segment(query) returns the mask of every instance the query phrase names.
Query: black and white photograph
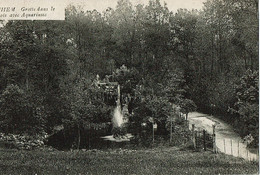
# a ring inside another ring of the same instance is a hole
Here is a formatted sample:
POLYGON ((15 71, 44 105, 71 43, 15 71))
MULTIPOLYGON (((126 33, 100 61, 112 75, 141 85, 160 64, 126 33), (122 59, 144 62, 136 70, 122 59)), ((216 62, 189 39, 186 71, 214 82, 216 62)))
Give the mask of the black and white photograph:
POLYGON ((0 175, 183 175, 259 174, 259 0, 69 0, 0 0, 0 175))

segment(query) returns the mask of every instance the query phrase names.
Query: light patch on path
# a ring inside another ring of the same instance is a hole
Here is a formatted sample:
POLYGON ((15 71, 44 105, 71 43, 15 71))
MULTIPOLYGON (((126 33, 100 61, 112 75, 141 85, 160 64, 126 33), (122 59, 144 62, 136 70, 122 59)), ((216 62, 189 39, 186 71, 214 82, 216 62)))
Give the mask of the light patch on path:
POLYGON ((254 153, 250 152, 246 145, 238 134, 234 132, 233 128, 229 125, 223 121, 213 116, 209 116, 209 115, 196 112, 193 112, 188 114, 189 127, 191 128, 192 124, 195 124, 195 128, 199 130, 205 129, 208 133, 212 134, 213 130, 213 129, 212 125, 216 125, 215 129, 216 139, 216 145, 219 151, 229 155, 233 155, 234 156, 243 158, 247 160, 258 160, 258 157, 256 153, 254 153))

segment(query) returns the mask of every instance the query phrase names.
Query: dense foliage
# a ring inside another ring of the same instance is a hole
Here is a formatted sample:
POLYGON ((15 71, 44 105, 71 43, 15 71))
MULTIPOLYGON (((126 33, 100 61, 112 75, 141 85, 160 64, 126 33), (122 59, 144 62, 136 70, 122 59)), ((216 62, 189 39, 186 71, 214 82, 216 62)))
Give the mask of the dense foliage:
POLYGON ((236 102, 234 106, 234 109, 229 110, 237 115, 238 113, 238 119, 240 122, 240 129, 243 136, 247 136, 251 135, 253 138, 253 142, 251 143, 257 145, 259 140, 258 134, 259 128, 259 96, 258 98, 259 90, 259 78, 258 71, 253 72, 251 71, 247 71, 246 73, 241 79, 239 83, 236 87, 236 102))
POLYGON ((120 82, 123 95, 130 95, 133 99, 129 104, 130 111, 136 113, 134 120, 139 124, 151 116, 160 122, 167 120, 168 113, 172 110, 171 105, 176 104, 182 108, 182 112, 186 114, 196 109, 205 112, 218 114, 224 116, 226 120, 232 123, 235 119, 238 126, 243 126, 242 136, 251 135, 258 139, 258 71, 258 7, 258 1, 250 0, 207 0, 202 11, 181 9, 175 13, 169 11, 166 4, 161 4, 159 0, 150 0, 147 6, 141 5, 133 6, 129 0, 119 0, 115 9, 109 8, 102 13, 95 11, 84 11, 83 7, 68 6, 66 10, 66 21, 9 21, 0 28, 0 124, 2 131, 12 133, 33 133, 38 134, 44 131, 52 133, 56 125, 62 125, 67 129, 77 133, 79 143, 82 132, 91 128, 99 129, 107 127, 107 123, 111 120, 111 106, 105 103, 98 97, 99 91, 93 83, 97 74, 103 79, 120 82))

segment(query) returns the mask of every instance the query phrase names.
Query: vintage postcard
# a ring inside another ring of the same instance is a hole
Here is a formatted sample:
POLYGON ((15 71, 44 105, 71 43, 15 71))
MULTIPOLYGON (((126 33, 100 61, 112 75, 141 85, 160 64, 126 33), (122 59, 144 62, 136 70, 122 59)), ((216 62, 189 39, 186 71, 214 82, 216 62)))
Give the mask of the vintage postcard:
POLYGON ((153 174, 157 175, 184 174, 259 174, 259 9, 258 0, 75 0, 0 0, 0 174, 61 174, 126 175, 153 174))

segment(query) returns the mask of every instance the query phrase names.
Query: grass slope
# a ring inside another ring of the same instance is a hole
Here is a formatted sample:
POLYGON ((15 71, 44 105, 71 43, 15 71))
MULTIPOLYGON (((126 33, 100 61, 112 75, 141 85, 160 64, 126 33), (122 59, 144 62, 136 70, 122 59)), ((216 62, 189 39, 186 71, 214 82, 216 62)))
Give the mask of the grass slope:
POLYGON ((210 152, 203 152, 181 151, 177 148, 155 148, 157 149, 137 150, 122 150, 120 149, 104 151, 75 151, 71 152, 53 151, 21 151, 4 149, 0 150, 0 174, 50 174, 48 175, 57 174, 94 174, 98 175, 107 174, 134 174, 138 175, 145 174, 145 175, 154 174, 162 175, 169 174, 249 174, 258 173, 258 164, 256 163, 248 162, 241 159, 221 154, 214 154, 210 152))

